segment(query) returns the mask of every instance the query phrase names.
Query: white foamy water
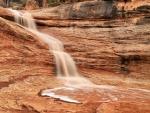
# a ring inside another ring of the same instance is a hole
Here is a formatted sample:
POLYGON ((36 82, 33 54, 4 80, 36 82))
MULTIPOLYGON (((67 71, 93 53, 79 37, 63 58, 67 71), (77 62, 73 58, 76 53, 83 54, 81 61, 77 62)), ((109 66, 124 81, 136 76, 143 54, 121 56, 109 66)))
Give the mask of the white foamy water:
POLYGON ((71 56, 68 53, 64 52, 64 48, 62 42, 55 38, 44 33, 42 33, 37 30, 36 25, 34 19, 33 19, 31 14, 27 12, 22 13, 15 10, 12 10, 8 9, 14 14, 15 18, 15 22, 20 25, 22 26, 29 31, 37 35, 38 38, 44 42, 48 44, 49 48, 50 51, 54 54, 56 62, 57 76, 58 77, 63 80, 65 85, 70 86, 74 86, 78 85, 87 86, 93 85, 93 83, 78 75, 75 63, 71 56))
POLYGON ((124 100, 128 100, 128 99, 132 100, 134 99, 136 101, 145 102, 149 103, 150 101, 150 95, 149 90, 133 89, 135 88, 126 89, 122 89, 112 86, 105 86, 103 85, 97 86, 99 85, 91 87, 80 86, 74 87, 62 87, 50 89, 42 91, 42 96, 48 96, 59 99, 63 101, 77 103, 97 102, 104 103, 112 101, 117 101, 121 99, 124 100))

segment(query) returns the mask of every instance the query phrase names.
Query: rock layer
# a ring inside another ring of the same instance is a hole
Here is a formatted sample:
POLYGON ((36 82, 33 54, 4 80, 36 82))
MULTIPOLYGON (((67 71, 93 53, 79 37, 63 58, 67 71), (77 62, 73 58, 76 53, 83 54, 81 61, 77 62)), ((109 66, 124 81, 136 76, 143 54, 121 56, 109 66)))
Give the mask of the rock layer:
POLYGON ((1 51, 0 52, 0 61, 1 63, 0 68, 1 66, 0 78, 1 82, 8 82, 18 78, 24 78, 24 76, 37 75, 43 74, 50 75, 51 73, 51 71, 50 70, 54 68, 51 64, 53 64, 53 55, 48 52, 48 48, 46 44, 36 38, 36 35, 31 34, 30 32, 26 31, 22 28, 16 25, 11 22, 5 20, 1 18, 0 19, 0 36, 1 40, 0 47, 1 51))
POLYGON ((126 77, 131 77, 138 79, 150 79, 149 73, 150 73, 148 68, 150 64, 150 60, 149 49, 150 49, 149 42, 149 16, 149 1, 142 1, 134 1, 125 3, 116 1, 105 1, 87 2, 83 2, 69 5, 65 6, 60 6, 55 8, 49 9, 44 10, 38 13, 34 13, 34 16, 38 25, 43 25, 48 26, 54 28, 41 28, 42 31, 48 33, 53 36, 59 38, 65 45, 67 51, 72 54, 76 61, 79 67, 93 69, 110 71, 120 75, 122 74, 126 77), (132 4, 132 10, 127 6, 132 4), (94 14, 91 17, 90 14, 94 14), (107 7, 102 7, 106 5, 107 7))
POLYGON ((55 7, 56 8, 47 9, 37 13, 34 13, 34 18, 41 19, 105 19, 122 18, 144 16, 149 16, 149 8, 150 2, 146 1, 139 0, 139 1, 130 2, 124 3, 126 2, 122 2, 107 0, 109 1, 99 1, 81 2, 73 4, 61 6, 55 7))
MULTIPOLYGON (((133 87, 138 88, 150 89, 150 78, 149 73, 150 59, 149 32, 150 34, 149 19, 149 5, 137 7, 137 9, 132 11, 120 9, 118 6, 119 2, 105 1, 103 2, 86 2, 72 5, 62 6, 50 9, 47 9, 38 13, 34 13, 37 11, 30 11, 33 13, 38 25, 46 25, 43 27, 38 27, 39 30, 57 38, 63 42, 65 47, 65 51, 69 52, 72 55, 76 62, 80 75, 85 77, 96 84, 101 84, 117 86, 124 88, 129 88, 133 87), (80 6, 81 5, 90 7, 88 14, 80 6), (91 17, 89 15, 93 7, 96 9, 91 17), (103 14, 97 16, 101 7, 105 9, 99 14, 103 14), (96 3, 100 3, 96 6, 92 5, 96 3), (104 4, 109 7, 103 7, 104 4), (104 13, 107 8, 108 12, 104 13), (59 13, 64 10, 61 15, 59 13), (116 14, 113 16, 108 14, 116 14), (115 13, 111 12, 116 11, 115 13)), ((108 103, 86 103, 79 104, 69 103, 48 97, 42 97, 38 95, 41 90, 49 88, 54 88, 63 86, 63 82, 55 77, 55 66, 54 57, 51 52, 49 52, 46 44, 42 42, 33 34, 27 31, 23 28, 7 20, 0 18, 0 36, 1 40, 0 45, 0 69, 0 113, 52 113, 50 112, 58 113, 99 113, 103 112, 106 113, 134 112, 139 113, 149 113, 149 109, 150 103, 143 101, 129 99, 127 100, 120 100, 108 103)), ((11 20, 13 20, 13 15, 7 10, 0 10, 1 17, 11 20)), ((121 6, 127 5, 125 3, 121 6)))
POLYGON ((90 28, 86 29, 82 28, 44 28, 46 29, 41 28, 43 33, 44 32, 48 33, 51 35, 60 39, 65 45, 66 51, 70 53, 74 58, 75 59, 78 66, 84 68, 94 69, 101 70, 105 70, 119 74, 123 74, 124 76, 128 76, 139 79, 150 79, 148 67, 149 67, 149 50, 150 48, 149 43, 149 39, 147 33, 149 33, 149 27, 148 25, 146 26, 136 26, 124 28, 90 28), (142 27, 142 32, 141 30, 142 27))

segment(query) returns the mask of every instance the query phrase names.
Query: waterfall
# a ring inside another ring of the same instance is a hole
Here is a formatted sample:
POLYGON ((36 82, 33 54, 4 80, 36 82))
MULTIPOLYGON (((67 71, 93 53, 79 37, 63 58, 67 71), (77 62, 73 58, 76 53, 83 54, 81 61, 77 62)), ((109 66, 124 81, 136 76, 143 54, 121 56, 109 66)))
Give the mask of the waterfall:
POLYGON ((36 35, 37 35, 38 38, 44 42, 49 46, 49 50, 54 54, 56 62, 57 73, 57 77, 63 80, 65 85, 68 87, 59 87, 51 89, 47 89, 41 92, 42 97, 43 96, 48 96, 62 100, 67 102, 80 103, 100 103, 105 102, 116 101, 119 99, 123 99, 123 100, 127 99, 131 99, 131 100, 135 99, 142 102, 149 102, 150 98, 149 94, 150 94, 149 90, 138 89, 138 90, 133 88, 127 89, 123 89, 117 88, 113 86, 109 86, 95 85, 86 79, 80 76, 77 72, 76 67, 74 61, 70 55, 68 53, 64 52, 64 48, 62 42, 57 39, 46 34, 42 33, 37 30, 35 22, 30 13, 24 12, 26 13, 21 13, 14 10, 10 10, 14 13, 16 23, 36 35), (84 87, 86 86, 95 86, 93 87, 84 87))
POLYGON ((87 86, 92 85, 94 84, 84 78, 79 76, 79 74, 77 72, 76 66, 74 61, 70 55, 68 53, 64 52, 64 48, 62 42, 55 38, 46 34, 42 33, 37 30, 36 25, 34 19, 33 19, 31 14, 27 12, 22 13, 15 10, 8 9, 14 14, 15 20, 15 22, 23 27, 34 34, 36 34, 38 38, 44 42, 48 45, 50 51, 54 54, 56 62, 57 76, 58 77, 64 81, 65 85, 69 86, 82 85, 87 86))

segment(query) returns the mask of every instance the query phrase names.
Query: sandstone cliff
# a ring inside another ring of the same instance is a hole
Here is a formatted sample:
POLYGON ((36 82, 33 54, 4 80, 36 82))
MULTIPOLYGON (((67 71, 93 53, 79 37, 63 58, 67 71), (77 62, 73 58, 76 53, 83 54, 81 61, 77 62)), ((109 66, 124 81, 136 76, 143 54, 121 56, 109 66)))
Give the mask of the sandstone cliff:
POLYGON ((148 68, 150 64, 149 65, 150 59, 149 52, 150 48, 149 43, 149 15, 150 17, 149 10, 150 6, 149 2, 138 1, 128 2, 127 3, 114 1, 99 1, 97 2, 83 2, 69 5, 65 6, 60 6, 55 8, 47 9, 37 13, 34 13, 34 16, 38 25, 51 26, 48 28, 41 28, 43 32, 45 32, 58 38, 64 43, 67 51, 72 54, 76 61, 79 67, 99 70, 100 69, 109 71, 139 79, 150 79, 149 73, 150 73, 148 68), (127 6, 132 4, 132 9, 127 6))
MULTIPOLYGON (((124 2, 120 2, 105 1, 103 2, 85 2, 72 5, 60 6, 55 8, 47 9, 37 13, 37 11, 31 11, 36 19, 37 24, 42 26, 37 27, 39 30, 57 38, 63 42, 65 47, 65 51, 69 52, 72 55, 76 62, 80 75, 85 77, 97 84, 101 84, 117 86, 124 88, 129 88, 133 87, 138 88, 150 89, 150 78, 149 74, 150 58, 150 47, 149 45, 150 41, 149 32, 150 34, 149 19, 149 3, 140 4, 136 9, 131 10, 127 8, 126 10, 119 7, 126 7, 124 2), (104 10, 100 10, 101 7, 104 10), (108 7, 103 7, 104 5, 108 7)), ((10 21, 3 19, 4 18, 11 20, 13 20, 13 15, 7 9, 0 9, 0 20, 0 36, 1 40, 0 47, 0 69, 0 112, 3 113, 58 113, 68 113, 66 112, 75 113, 117 113, 124 112, 149 113, 149 101, 142 101, 131 99, 120 100, 108 103, 97 103, 92 102, 79 104, 69 103, 48 97, 42 97, 38 95, 42 89, 53 88, 63 86, 62 82, 55 77, 55 62, 52 53, 48 51, 47 45, 39 40, 36 36, 10 21)))

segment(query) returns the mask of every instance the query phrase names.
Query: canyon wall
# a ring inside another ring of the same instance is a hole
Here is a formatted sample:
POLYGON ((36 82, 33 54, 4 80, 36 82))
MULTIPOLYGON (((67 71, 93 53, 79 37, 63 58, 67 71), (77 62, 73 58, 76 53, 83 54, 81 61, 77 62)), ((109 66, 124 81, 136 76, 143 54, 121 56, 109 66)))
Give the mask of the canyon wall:
POLYGON ((61 6, 41 11, 33 14, 36 21, 38 25, 50 26, 47 28, 42 28, 41 30, 60 39, 65 45, 66 51, 72 54, 76 61, 79 67, 100 70, 105 70, 126 76, 128 76, 139 79, 150 79, 149 73, 150 73, 148 68, 150 64, 150 57, 149 52, 150 48, 149 43, 149 18, 150 6, 149 2, 143 1, 124 2, 112 1, 100 1, 94 2, 82 2, 65 6, 61 6))
MULTIPOLYGON (((62 41, 65 47, 65 51, 71 54, 75 61, 80 75, 83 76, 96 84, 112 85, 124 88, 137 88, 150 89, 150 78, 149 74, 150 58, 150 29, 149 24, 150 10, 149 1, 135 0, 137 1, 120 2, 115 0, 113 1, 102 1, 82 2, 75 4, 71 4, 47 9, 43 9, 32 11, 30 11, 33 15, 38 26, 39 31, 44 32, 62 41)), ((77 104, 64 102, 58 99, 47 97, 41 97, 40 93, 43 89, 52 88, 63 86, 63 82, 55 77, 56 73, 55 62, 53 54, 48 50, 48 46, 38 39, 36 35, 31 33, 13 22, 14 18, 13 14, 8 10, 0 8, 0 87, 0 113, 66 113, 74 113, 117 113, 124 112, 135 113, 150 113, 149 109, 150 103, 148 102, 131 99, 120 100, 111 102, 101 103, 86 103, 77 104)))

